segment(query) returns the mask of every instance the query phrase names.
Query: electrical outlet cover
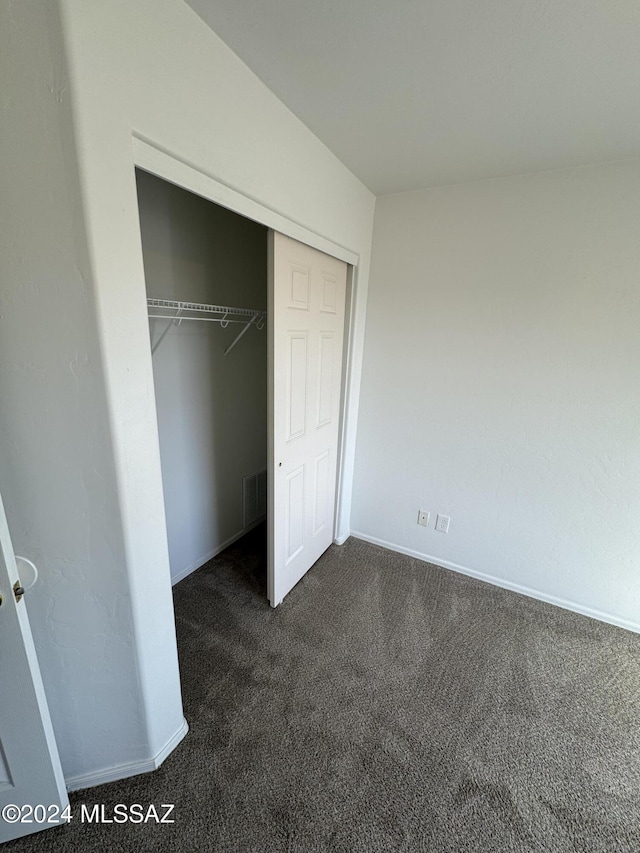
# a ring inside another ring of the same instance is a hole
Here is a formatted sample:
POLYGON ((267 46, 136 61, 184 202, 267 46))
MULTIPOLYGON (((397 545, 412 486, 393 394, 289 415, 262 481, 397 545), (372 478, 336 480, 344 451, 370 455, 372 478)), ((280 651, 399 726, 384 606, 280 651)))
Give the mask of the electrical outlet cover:
POLYGON ((436 531, 444 533, 449 533, 450 517, 448 516, 438 514, 436 518, 436 522, 435 527, 436 531))

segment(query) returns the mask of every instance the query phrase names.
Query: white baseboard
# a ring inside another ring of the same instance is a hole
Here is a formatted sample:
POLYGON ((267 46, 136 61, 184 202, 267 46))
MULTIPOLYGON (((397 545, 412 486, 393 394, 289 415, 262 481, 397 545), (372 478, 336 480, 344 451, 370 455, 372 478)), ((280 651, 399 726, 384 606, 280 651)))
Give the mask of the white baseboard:
POLYGON ((334 538, 334 544, 339 545, 343 545, 348 539, 351 535, 351 531, 347 531, 347 532, 341 535, 334 538))
POLYGON ((79 775, 65 779, 65 783, 68 791, 76 791, 115 781, 156 770, 186 735, 188 731, 188 724, 184 718, 182 725, 159 751, 153 757, 141 761, 122 764, 94 772, 79 775))
POLYGON ((155 765, 154 769, 157 769, 179 744, 189 731, 189 727, 187 721, 183 717, 183 722, 181 726, 176 732, 156 754, 154 758, 155 765))
POLYGON ((180 570, 175 576, 172 576, 171 581, 172 587, 182 580, 219 554, 264 521, 266 517, 262 517, 250 525, 244 528, 184 569, 180 570))
POLYGON ((589 607, 557 597, 529 587, 500 578, 439 558, 434 557, 357 531, 352 531, 351 535, 356 538, 446 569, 492 584, 562 608, 636 633, 640 633, 640 623, 633 622, 589 607))

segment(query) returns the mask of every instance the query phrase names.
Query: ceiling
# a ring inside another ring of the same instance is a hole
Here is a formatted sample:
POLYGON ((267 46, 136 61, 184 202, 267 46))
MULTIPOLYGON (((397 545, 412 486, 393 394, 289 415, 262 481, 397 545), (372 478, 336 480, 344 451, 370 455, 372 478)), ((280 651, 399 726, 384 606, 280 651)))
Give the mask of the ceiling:
POLYGON ((640 3, 636 0, 241 0, 186 0, 193 9, 255 73, 374 193, 380 194, 640 156, 640 3))

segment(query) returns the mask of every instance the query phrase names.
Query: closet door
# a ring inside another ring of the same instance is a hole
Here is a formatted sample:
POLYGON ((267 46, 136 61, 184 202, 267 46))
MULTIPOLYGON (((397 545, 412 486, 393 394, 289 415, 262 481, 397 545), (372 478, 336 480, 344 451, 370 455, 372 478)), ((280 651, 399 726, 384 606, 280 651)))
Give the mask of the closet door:
POLYGON ((336 495, 337 459, 341 396, 342 362, 347 267, 345 263, 276 232, 269 232, 269 347, 270 365, 269 458, 270 472, 268 597, 272 606, 276 606, 333 542, 336 495))

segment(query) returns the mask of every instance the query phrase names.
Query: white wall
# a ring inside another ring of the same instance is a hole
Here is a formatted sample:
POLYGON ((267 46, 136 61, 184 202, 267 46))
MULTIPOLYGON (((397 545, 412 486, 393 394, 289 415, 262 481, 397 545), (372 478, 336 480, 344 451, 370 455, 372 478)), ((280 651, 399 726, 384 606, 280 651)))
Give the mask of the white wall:
POLYGON ((382 197, 377 199, 354 492, 353 530, 362 535, 447 565, 490 577, 640 631, 640 251, 640 160, 382 197), (433 530, 436 512, 452 516, 448 535, 433 530), (419 507, 432 512, 429 530, 415 524, 419 507))
MULTIPOLYGON (((0 4, 0 74, 4 89, 0 162, 3 221, 0 230, 0 484, 16 552, 34 560, 39 567, 40 581, 25 597, 65 777, 78 777, 87 769, 147 759, 145 708, 138 700, 138 676, 131 659, 135 645, 133 620, 129 600, 104 378, 102 374, 95 303, 83 221, 68 94, 69 82, 62 52, 62 35, 55 4, 29 2, 0 4)), ((167 671, 170 678, 172 658, 168 655, 167 671)))
MULTIPOLYGON (((171 574, 174 583, 202 564, 243 531, 242 476, 266 469, 267 414, 266 329, 250 329, 225 359, 224 352, 243 328, 232 323, 225 329, 210 322, 183 322, 180 326, 172 325, 152 357, 171 574)), ((267 228, 140 170, 137 182, 147 296, 266 310, 267 282, 267 228)), ((150 323, 154 341, 165 330, 167 321, 155 320, 150 323)))
POLYGON ((271 94, 181 0, 59 0, 49 3, 26 0, 2 3, 3 152, 0 158, 7 221, 3 226, 8 248, 2 259, 2 352, 0 376, 3 439, 0 443, 0 482, 17 550, 43 565, 43 583, 29 607, 66 781, 72 788, 151 768, 184 733, 176 653, 165 520, 133 156, 134 135, 280 215, 359 254, 350 413, 346 443, 347 516, 374 198, 328 150, 271 94))

